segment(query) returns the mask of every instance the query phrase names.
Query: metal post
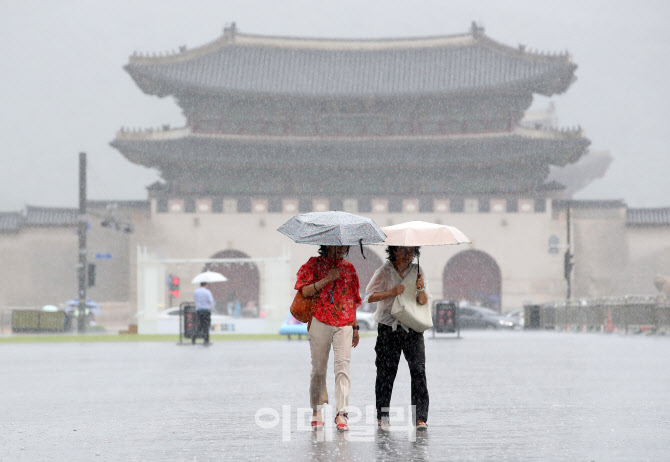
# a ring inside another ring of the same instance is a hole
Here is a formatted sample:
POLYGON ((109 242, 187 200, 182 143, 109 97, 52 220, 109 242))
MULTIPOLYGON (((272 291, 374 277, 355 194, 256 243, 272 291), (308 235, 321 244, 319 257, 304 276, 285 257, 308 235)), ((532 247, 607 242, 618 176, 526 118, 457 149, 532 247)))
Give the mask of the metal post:
POLYGON ((183 342, 183 324, 182 326, 183 320, 183 308, 182 304, 180 304, 179 309, 179 344, 180 346, 183 342))
POLYGON ((79 204, 78 227, 78 234, 79 242, 78 249, 79 253, 78 276, 78 308, 78 333, 85 333, 86 329, 86 292, 87 286, 86 282, 87 260, 87 252, 86 235, 87 231, 86 208, 86 153, 82 152, 79 155, 79 204))
MULTIPOLYGON (((567 233, 566 240, 567 248, 566 252, 570 255, 570 257, 565 259, 569 260, 570 266, 572 261, 571 256, 572 254, 571 249, 571 202, 569 199, 567 202, 567 233)), ((566 300, 570 300, 571 296, 571 265, 568 272, 566 270, 566 300)))

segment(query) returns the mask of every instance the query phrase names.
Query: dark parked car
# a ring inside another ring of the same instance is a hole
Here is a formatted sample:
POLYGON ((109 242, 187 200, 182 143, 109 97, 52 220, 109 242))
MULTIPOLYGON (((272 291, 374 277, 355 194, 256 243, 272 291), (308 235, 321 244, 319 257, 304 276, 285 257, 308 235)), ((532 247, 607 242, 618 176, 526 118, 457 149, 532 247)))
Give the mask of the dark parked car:
POLYGON ((509 329, 514 329, 514 322, 491 309, 483 307, 473 306, 465 306, 459 308, 459 325, 461 328, 486 329, 498 329, 502 328, 509 329))

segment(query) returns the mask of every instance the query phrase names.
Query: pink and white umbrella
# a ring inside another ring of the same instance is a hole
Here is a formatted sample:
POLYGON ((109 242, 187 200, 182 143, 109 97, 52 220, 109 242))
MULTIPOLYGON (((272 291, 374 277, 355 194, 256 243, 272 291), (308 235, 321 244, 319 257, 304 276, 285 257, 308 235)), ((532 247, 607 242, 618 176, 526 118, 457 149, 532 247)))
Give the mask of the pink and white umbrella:
POLYGON ((413 221, 381 228, 388 237, 381 244, 391 246, 397 246, 412 247, 436 245, 457 245, 471 242, 467 236, 455 227, 419 221, 413 221))
POLYGON ((471 243, 470 239, 456 227, 420 221, 413 221, 380 228, 388 236, 381 244, 391 246, 413 247, 443 245, 455 245, 471 243))

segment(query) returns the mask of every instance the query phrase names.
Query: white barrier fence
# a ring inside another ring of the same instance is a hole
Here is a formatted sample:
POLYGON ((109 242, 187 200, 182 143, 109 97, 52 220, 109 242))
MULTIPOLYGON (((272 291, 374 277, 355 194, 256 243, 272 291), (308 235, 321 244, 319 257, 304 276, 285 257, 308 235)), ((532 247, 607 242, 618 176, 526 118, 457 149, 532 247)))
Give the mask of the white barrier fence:
POLYGON ((258 288, 258 305, 262 314, 261 319, 237 319, 235 333, 257 333, 261 332, 276 333, 287 314, 294 295, 292 289, 293 284, 290 266, 290 256, 285 249, 280 257, 258 258, 225 258, 221 259, 205 258, 178 259, 172 258, 161 258, 149 252, 146 248, 138 247, 137 258, 137 309, 138 333, 147 334, 164 333, 164 323, 160 318, 160 313, 168 307, 169 296, 167 288, 167 277, 171 274, 180 274, 185 279, 179 283, 183 292, 179 301, 191 300, 192 292, 197 286, 191 284, 191 278, 200 273, 206 264, 243 264, 254 265, 258 270, 259 275, 258 288))

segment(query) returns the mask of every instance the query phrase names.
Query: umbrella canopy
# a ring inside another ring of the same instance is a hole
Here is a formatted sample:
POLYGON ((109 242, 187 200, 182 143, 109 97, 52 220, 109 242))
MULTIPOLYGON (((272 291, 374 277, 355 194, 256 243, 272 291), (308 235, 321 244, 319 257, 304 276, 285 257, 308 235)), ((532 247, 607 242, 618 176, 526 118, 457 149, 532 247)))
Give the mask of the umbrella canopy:
POLYGON ((59 311, 59 308, 57 306, 53 305, 46 305, 42 307, 42 311, 49 312, 55 312, 59 311))
MULTIPOLYGON (((86 307, 88 312, 95 314, 103 314, 99 304, 88 297, 86 299, 86 307)), ((74 311, 78 311, 78 307, 79 303, 78 299, 75 298, 70 300, 65 303, 67 307, 66 310, 68 312, 74 311)))
POLYGON ((192 284, 208 283, 223 282, 227 281, 227 278, 220 273, 212 271, 206 271, 199 274, 192 280, 192 284))
POLYGON ((382 244, 392 246, 401 246, 412 247, 436 245, 454 245, 466 243, 471 243, 468 237, 455 227, 419 221, 412 221, 382 228, 387 237, 382 244))
MULTIPOLYGON (((91 308, 99 308, 99 304, 88 297, 86 299, 86 307, 91 308)), ((79 299, 78 301, 77 297, 66 302, 66 305, 71 307, 80 305, 79 304, 79 299)))
POLYGON ((295 216, 278 228, 278 231, 293 239, 297 243, 302 243, 318 245, 340 246, 349 245, 381 243, 387 236, 376 223, 368 218, 357 215, 339 211, 329 211, 327 212, 312 212, 295 216))

